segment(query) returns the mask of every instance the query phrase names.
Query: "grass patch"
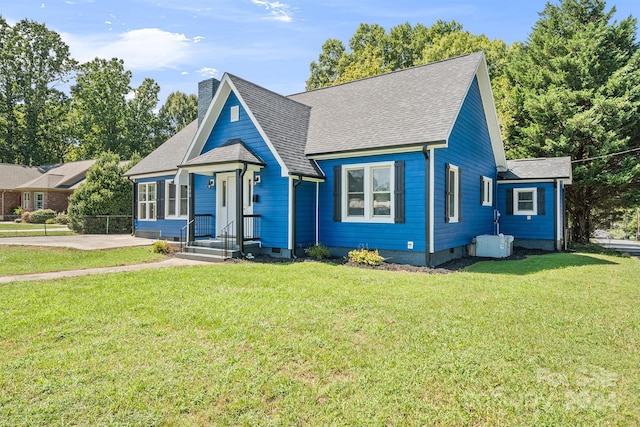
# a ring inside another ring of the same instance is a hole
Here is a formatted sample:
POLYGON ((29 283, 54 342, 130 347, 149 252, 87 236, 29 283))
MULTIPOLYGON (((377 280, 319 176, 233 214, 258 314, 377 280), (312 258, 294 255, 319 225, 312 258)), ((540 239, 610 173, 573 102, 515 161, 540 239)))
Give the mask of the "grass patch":
POLYGON ((149 262, 164 259, 162 255, 153 253, 150 247, 133 247, 88 251, 69 248, 3 245, 0 248, 0 276, 68 270, 125 265, 149 262))
POLYGON ((522 261, 481 262, 466 271, 445 276, 374 271, 320 263, 265 264, 248 263, 142 271, 0 287, 0 419, 3 423, 37 425, 67 424, 190 425, 636 425, 640 424, 640 337, 638 260, 601 255, 568 253, 532 257, 522 261), (513 274, 519 267, 528 273, 513 274))
MULTIPOLYGON (((44 229, 45 224, 20 223, 10 222, 0 222, 0 231, 5 230, 19 230, 21 231, 33 229, 44 229)), ((47 230, 52 229, 59 229, 68 230, 68 227, 66 225, 54 224, 46 224, 47 230)))

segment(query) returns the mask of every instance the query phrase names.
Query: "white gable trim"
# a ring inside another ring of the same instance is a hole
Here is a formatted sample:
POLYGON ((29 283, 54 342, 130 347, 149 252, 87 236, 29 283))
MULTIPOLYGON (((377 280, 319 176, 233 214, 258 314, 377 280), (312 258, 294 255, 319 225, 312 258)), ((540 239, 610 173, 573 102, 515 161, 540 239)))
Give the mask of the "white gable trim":
MULTIPOLYGON (((477 77, 482 102, 495 161, 499 172, 508 171, 500 127, 498 120, 487 66, 484 53, 480 52, 481 58, 478 63, 474 76, 477 77)), ((447 135, 447 142, 449 140, 461 111, 474 79, 470 79, 466 90, 464 96, 447 135)))
MULTIPOLYGON (((208 108, 202 122, 199 126, 195 136, 180 164, 184 164, 188 161, 200 155, 202 150, 212 131, 231 92, 235 93, 245 111, 263 139, 274 157, 280 166, 281 170, 281 176, 286 178, 289 174, 289 170, 260 125, 233 83, 229 76, 225 73, 211 103, 208 108)), ((182 172, 180 168, 178 175, 182 172)))

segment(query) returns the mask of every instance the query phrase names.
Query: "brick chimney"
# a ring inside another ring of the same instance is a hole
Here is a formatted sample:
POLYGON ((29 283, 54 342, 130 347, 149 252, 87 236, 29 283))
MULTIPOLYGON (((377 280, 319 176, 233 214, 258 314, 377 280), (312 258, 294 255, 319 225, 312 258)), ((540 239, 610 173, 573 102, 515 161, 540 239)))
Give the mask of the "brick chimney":
POLYGON ((204 80, 198 83, 198 125, 200 125, 203 120, 205 115, 217 89, 220 83, 220 81, 214 78, 209 78, 211 79, 204 80))

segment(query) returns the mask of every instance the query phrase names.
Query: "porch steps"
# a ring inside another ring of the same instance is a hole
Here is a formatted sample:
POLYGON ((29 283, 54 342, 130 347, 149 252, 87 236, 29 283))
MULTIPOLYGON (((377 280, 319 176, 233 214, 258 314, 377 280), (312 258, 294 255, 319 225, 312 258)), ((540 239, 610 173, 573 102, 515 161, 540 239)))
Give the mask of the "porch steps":
MULTIPOLYGON (((182 252, 176 253, 175 256, 179 258, 210 262, 222 262, 226 259, 233 258, 238 258, 242 256, 237 245, 232 245, 227 251, 227 255, 225 258, 224 242, 217 240, 203 240, 201 241, 196 241, 185 247, 182 252)), ((244 246, 244 253, 256 253, 259 249, 259 243, 255 242, 247 242, 244 246)))

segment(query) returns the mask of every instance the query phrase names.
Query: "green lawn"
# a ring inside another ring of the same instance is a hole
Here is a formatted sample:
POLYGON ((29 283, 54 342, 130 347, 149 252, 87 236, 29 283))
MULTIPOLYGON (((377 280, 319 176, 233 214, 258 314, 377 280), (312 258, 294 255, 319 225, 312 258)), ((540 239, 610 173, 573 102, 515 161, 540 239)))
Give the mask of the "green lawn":
POLYGON ((269 264, 245 263, 141 271, 39 283, 19 283, 0 287, 0 425, 414 425, 549 425, 640 425, 640 292, 638 259, 583 253, 535 256, 524 261, 479 262, 464 273, 433 275, 375 271, 317 263, 269 264))
MULTIPOLYGON (((0 222, 0 231, 5 230, 21 230, 40 229, 44 229, 45 224, 20 223, 10 222, 0 222)), ((49 229, 68 230, 67 225, 53 224, 46 224, 47 231, 49 229)))
POLYGON ((151 247, 133 247, 90 251, 68 248, 2 245, 0 249, 0 276, 57 271, 135 264, 161 260, 165 256, 151 252, 151 247))

